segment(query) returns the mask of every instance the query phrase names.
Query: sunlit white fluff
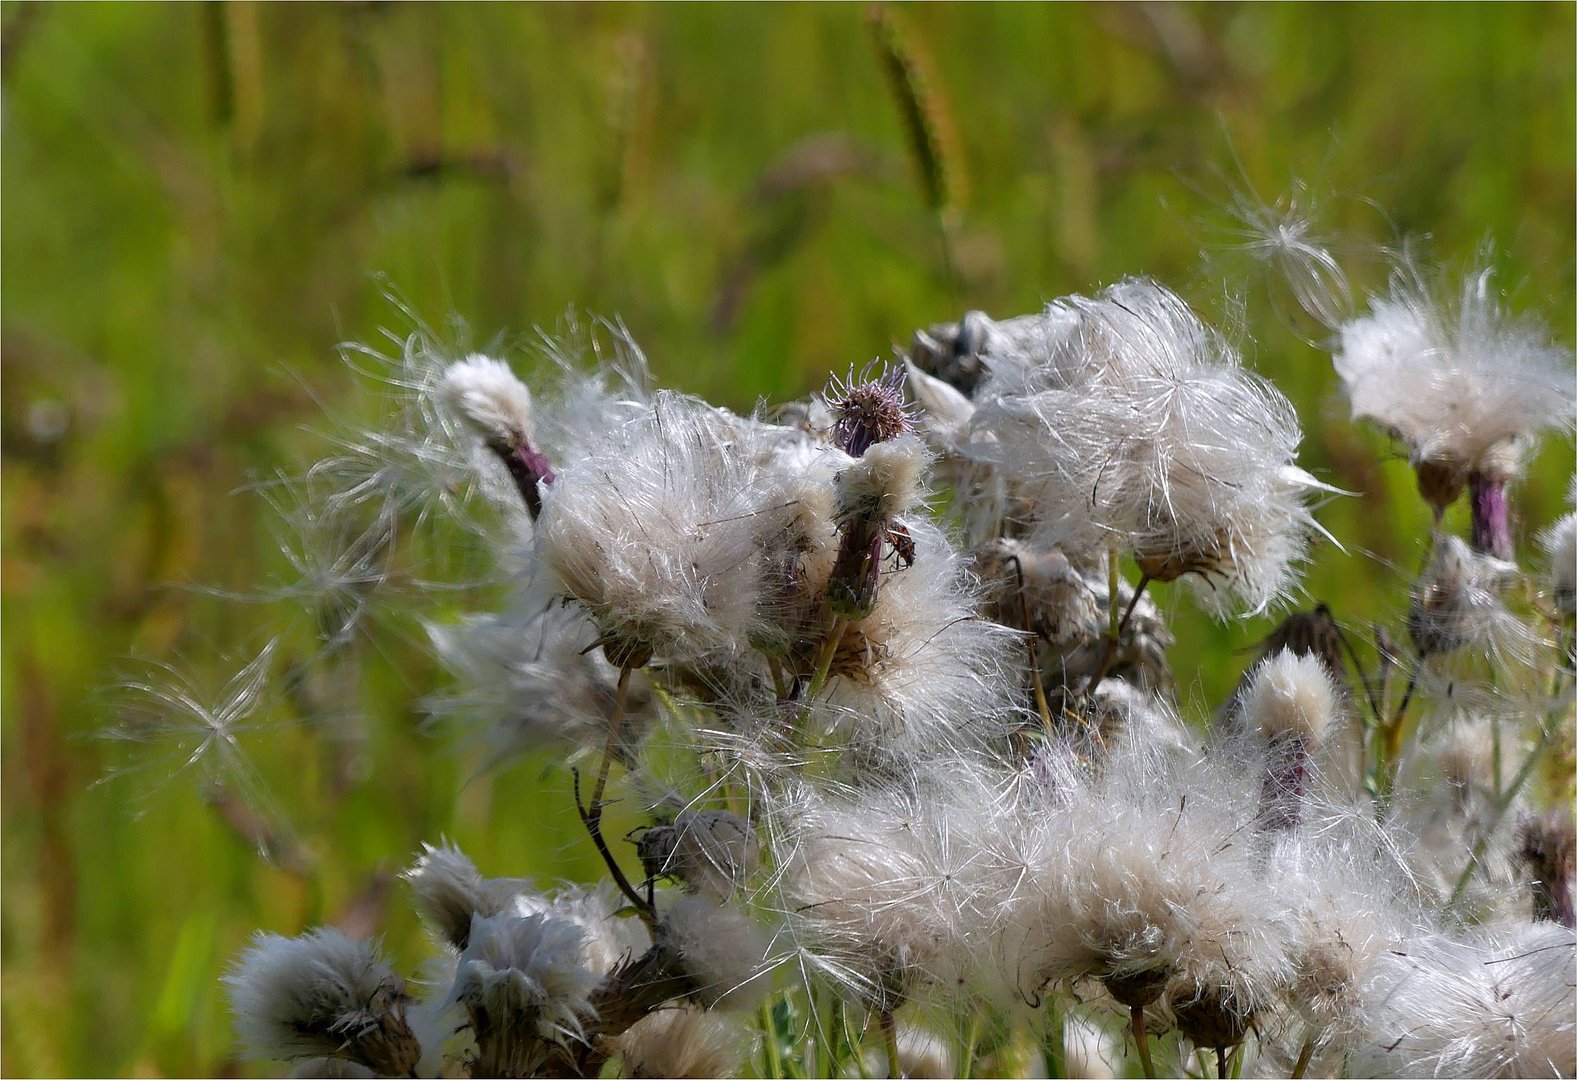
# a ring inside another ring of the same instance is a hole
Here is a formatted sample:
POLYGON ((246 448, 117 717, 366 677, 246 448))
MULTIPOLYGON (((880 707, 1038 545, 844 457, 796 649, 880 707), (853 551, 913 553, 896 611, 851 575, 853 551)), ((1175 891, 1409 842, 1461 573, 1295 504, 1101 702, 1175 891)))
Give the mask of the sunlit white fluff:
POLYGON ((770 988, 771 940, 769 933, 739 906, 719 903, 700 894, 679 895, 664 913, 659 929, 659 939, 676 951, 681 966, 691 985, 691 997, 705 1007, 745 1010, 755 1007, 770 988))
POLYGON ((1048 761, 1051 794, 1023 882, 1006 906, 1004 927, 995 952, 1008 990, 1031 1002, 1051 983, 1086 980, 1101 982, 1125 1007, 1148 1006, 1169 989, 1182 1005, 1208 994, 1233 1006, 1242 1015, 1251 1015, 1285 972, 1287 927, 1260 882, 1248 824, 1254 799, 1241 777, 1185 753, 1162 753, 1150 745, 1117 747, 1098 775, 1084 775, 1077 762, 1048 761))
POLYGON ((960 761, 929 775, 892 780, 841 793, 801 787, 776 810, 773 838, 787 930, 803 971, 826 978, 879 1010, 890 1010, 919 993, 952 996, 963 991, 977 965, 977 954, 988 940, 995 894, 1012 880, 1001 847, 1014 844, 1013 817, 991 778, 960 761))
POLYGON ((838 517, 846 519, 855 517, 886 522, 890 522, 914 510, 921 501, 925 471, 929 460, 923 446, 915 436, 907 435, 888 441, 874 444, 859 458, 852 461, 836 475, 838 517))
POLYGON ((1562 617, 1569 620, 1577 614, 1577 513, 1570 513, 1561 518, 1540 536, 1540 543, 1549 561, 1551 590, 1555 606, 1562 617))
POLYGON ((389 967, 375 943, 352 939, 332 928, 319 928, 292 939, 260 932, 224 977, 238 1034, 248 1056, 265 1059, 335 1058, 348 1060, 384 1075, 404 1075, 414 1067, 421 1050, 405 1019, 407 999, 404 983, 389 967))
POLYGON ((619 1050, 628 1075, 635 1077, 703 1078, 735 1076, 740 1074, 751 1045, 751 1033, 729 1015, 687 1007, 673 1007, 654 1011, 627 1029, 619 1038, 619 1050))
POLYGON ((1403 836, 1413 839, 1408 861, 1421 887, 1440 904, 1456 895, 1456 912, 1473 917, 1525 906, 1526 896, 1514 859, 1517 815, 1523 801, 1515 801, 1503 812, 1497 809, 1498 793, 1506 790, 1526 752, 1510 716, 1499 716, 1499 750, 1496 745, 1497 718, 1475 712, 1452 712, 1440 728, 1417 739, 1402 763, 1397 812, 1403 836), (1471 865, 1474 869, 1464 885, 1461 881, 1471 865))
POLYGON ((1403 939, 1417 931, 1423 920, 1409 877, 1402 870, 1384 832, 1362 815, 1350 815, 1341 822, 1279 842, 1271 853, 1265 870, 1268 886, 1286 910, 1289 920, 1290 981, 1284 987, 1285 1008, 1296 1019, 1289 1050, 1308 1040, 1314 1053, 1343 1052, 1362 1037, 1364 995, 1377 966, 1403 939), (1361 822, 1362 830, 1349 827, 1361 822))
POLYGON ((1416 937, 1385 953, 1366 989, 1364 1015, 1366 1042, 1350 1059, 1356 1076, 1397 1076, 1556 1077, 1577 1074, 1577 932, 1551 923, 1538 923, 1490 932, 1484 936, 1457 939, 1438 934, 1416 937))
POLYGON ((440 379, 439 392, 445 402, 486 440, 507 445, 517 445, 529 441, 532 433, 532 403, 530 391, 505 362, 480 354, 473 354, 447 368, 440 379))
POLYGON ((672 822, 652 826, 641 835, 637 850, 649 877, 672 876, 685 884, 689 889, 721 903, 727 900, 742 887, 759 864, 759 846, 750 823, 729 811, 685 809, 676 814, 672 822))
POLYGON ((1239 605, 1258 611, 1290 591, 1313 524, 1306 502, 1318 490, 1328 490, 1294 464, 1301 433, 1290 404, 1271 385, 1242 369, 1236 354, 1222 338, 1204 326, 1178 297, 1152 282, 1131 279, 1092 299, 1075 297, 1058 303, 1078 329, 1055 340, 1050 351, 1007 392, 982 403, 971 426, 994 441, 978 452, 1024 477, 1041 508, 1041 533, 1078 550, 1101 551, 1112 538, 1131 551, 1145 574, 1162 582, 1188 576, 1205 607, 1221 616, 1239 605))
POLYGON ((642 920, 619 914, 627 902, 610 880, 604 880, 592 886, 564 885, 549 894, 528 890, 518 891, 513 900, 512 912, 518 916, 547 915, 576 924, 583 932, 582 961, 594 974, 605 976, 622 962, 642 954, 652 943, 642 920))
POLYGON ((530 883, 522 879, 485 879, 473 863, 457 846, 444 842, 437 847, 423 843, 421 857, 402 875, 412 889, 418 910, 425 916, 441 940, 458 950, 465 950, 475 916, 489 917, 510 909, 517 894, 530 889, 530 883))
POLYGON ((920 519, 908 522, 916 553, 914 566, 901 569, 889 563, 883 570, 876 606, 868 617, 850 623, 844 632, 831 667, 832 676, 817 719, 850 726, 857 741, 879 740, 888 750, 935 754, 949 747, 978 747, 1016 721, 1015 681, 1003 676, 1023 653, 1018 634, 977 615, 974 589, 963 558, 936 527, 920 519))
POLYGON ((1488 269, 1466 276, 1456 296, 1447 295, 1414 264, 1406 261, 1393 272, 1388 295, 1371 299, 1369 313, 1344 325, 1334 359, 1356 419, 1371 419, 1407 444, 1425 486, 1428 466, 1440 474, 1437 483, 1444 485, 1432 501, 1441 506, 1453 501, 1468 471, 1490 469, 1514 472, 1513 444, 1550 428, 1571 426, 1574 393, 1569 352, 1555 345, 1540 325, 1507 312, 1494 293, 1488 269))
POLYGON ((677 395, 661 393, 647 410, 611 432, 585 457, 565 463, 537 521, 537 551, 543 567, 563 593, 580 601, 601 629, 613 660, 641 665, 655 650, 670 658, 691 659, 746 649, 763 583, 763 485, 750 451, 733 444, 734 433, 709 407, 677 395))
POLYGON ((1519 578, 1516 565, 1473 550, 1457 536, 1436 533, 1432 559, 1413 587, 1407 628, 1415 646, 1424 658, 1464 649, 1523 666, 1531 662, 1532 647, 1537 638, 1533 631, 1508 608, 1501 596, 1519 578))
MULTIPOLYGON (((485 746, 490 764, 500 764, 545 745, 566 745, 573 749, 604 747, 616 712, 618 672, 593 645, 599 638, 598 629, 580 609, 545 603, 528 606, 529 598, 502 612, 469 615, 452 622, 428 622, 426 629, 435 654, 457 683, 454 691, 430 697, 423 704, 433 718, 454 722, 485 746)), ((614 749, 629 761, 651 718, 651 687, 644 675, 632 672, 620 716, 620 740, 614 749)))
POLYGON ((1323 741, 1339 718, 1340 703, 1337 689, 1321 661, 1313 655, 1300 655, 1284 650, 1261 662, 1254 671, 1239 704, 1244 718, 1268 738, 1297 737, 1316 745, 1323 741))

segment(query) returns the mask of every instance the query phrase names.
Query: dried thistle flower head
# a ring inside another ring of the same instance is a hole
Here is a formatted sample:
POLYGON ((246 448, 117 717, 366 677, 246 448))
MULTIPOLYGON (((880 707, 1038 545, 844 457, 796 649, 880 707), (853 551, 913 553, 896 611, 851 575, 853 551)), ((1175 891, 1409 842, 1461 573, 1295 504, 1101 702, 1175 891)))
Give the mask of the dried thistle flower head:
POLYGON ((900 568, 914 563, 915 548, 911 534, 898 517, 915 508, 921 498, 924 470, 929 458, 923 446, 915 436, 907 435, 874 445, 835 476, 840 543, 827 585, 827 602, 834 615, 860 620, 870 615, 876 605, 884 549, 892 552, 900 568))
POLYGON ((918 370, 955 389, 965 397, 972 397, 977 387, 990 372, 983 358, 990 350, 993 338, 1002 337, 1001 327, 981 311, 968 311, 958 322, 936 325, 915 332, 906 360, 918 370))
POLYGON ((759 861, 759 846, 749 822, 735 814, 722 810, 683 810, 670 821, 644 830, 637 843, 638 855, 649 878, 671 876, 680 880, 692 891, 721 902, 728 900, 757 868, 759 861))
POLYGON ((1403 262, 1392 275, 1388 296, 1371 298, 1369 314, 1344 324, 1334 361, 1357 419, 1372 420, 1409 446, 1423 497, 1439 511, 1454 502, 1472 472, 1483 472, 1503 482, 1516 472, 1516 444, 1553 427, 1570 427, 1573 396, 1569 353, 1551 342, 1546 331, 1534 322, 1510 315, 1495 298, 1488 269, 1466 276, 1456 297, 1446 296, 1413 262, 1403 262))
POLYGON ((1533 879, 1533 916, 1535 920, 1553 921, 1569 928, 1577 926, 1577 911, 1574 907, 1573 878, 1577 871, 1577 834, 1570 812, 1559 808, 1525 818, 1519 826, 1520 857, 1533 879))
POLYGON ((474 919, 479 916, 487 918, 512 909, 515 898, 532 887, 523 879, 488 879, 483 877, 468 857, 456 846, 445 842, 436 847, 423 843, 421 857, 402 875, 413 890, 416 905, 443 941, 462 952, 467 946, 474 919))
POLYGON ((1234 349, 1204 325, 1179 297, 1151 281, 1123 281, 1094 299, 1075 297, 1059 302, 1059 319, 1072 329, 1044 336, 1044 352, 1012 379, 1005 375, 982 389, 972 427, 974 453, 1019 478, 1039 511, 1038 533, 1046 540, 1079 551, 1103 551, 1114 537, 1128 548, 1150 580, 1190 578, 1203 605, 1222 616, 1238 601, 1257 612, 1287 592, 1314 526, 1307 502, 1316 491, 1329 490, 1293 464, 1301 435, 1291 405, 1272 386, 1242 369, 1234 349))
POLYGON ((873 375, 868 369, 857 376, 852 370, 843 381, 835 377, 823 397, 827 408, 834 417, 833 440, 837 447, 855 458, 863 457, 871 446, 911 433, 913 425, 904 398, 905 367, 894 366, 873 375))
POLYGON ((1459 537, 1436 533, 1432 561, 1413 586, 1408 624, 1409 634, 1420 655, 1425 658, 1469 647, 1509 658, 1524 655, 1532 633, 1501 601, 1501 592, 1517 578, 1516 565, 1471 550, 1459 537))
POLYGON ((504 914, 488 917, 475 915, 465 950, 460 955, 446 1004, 463 1006, 476 1044, 478 1075, 530 1076, 549 1051, 546 1044, 579 1034, 586 1019, 594 1014, 589 998, 600 979, 583 965, 584 930, 573 921, 540 913, 524 917, 504 914))
POLYGON ((659 650, 669 659, 691 660, 748 650, 766 575, 764 529, 773 522, 765 501, 768 491, 753 446, 741 445, 742 431, 728 416, 691 400, 663 392, 638 416, 606 436, 604 443, 566 465, 543 508, 536 535, 536 554, 558 588, 581 602, 603 632, 604 650, 615 665, 641 667, 659 650))
POLYGON ((387 1077, 411 1074, 422 1051, 405 1017, 408 1000, 404 983, 384 961, 375 942, 355 940, 332 928, 319 928, 292 939, 260 932, 225 977, 238 1034, 248 1054, 256 1058, 291 1060, 318 1058, 346 1059, 387 1077))

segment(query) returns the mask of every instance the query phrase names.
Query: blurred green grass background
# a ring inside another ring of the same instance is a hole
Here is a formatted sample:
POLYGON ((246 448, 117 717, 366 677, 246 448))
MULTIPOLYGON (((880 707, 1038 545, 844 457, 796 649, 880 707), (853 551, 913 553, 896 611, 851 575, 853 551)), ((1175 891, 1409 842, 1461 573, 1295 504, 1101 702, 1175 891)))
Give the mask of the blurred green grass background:
MULTIPOLYGON (((248 479, 310 462, 315 395, 334 403, 352 384, 333 346, 409 325, 383 294, 390 285, 434 325, 461 316, 479 343, 553 324, 566 307, 623 316, 662 381, 736 407, 799 394, 970 306, 1005 316, 1139 272, 1178 286, 1210 316, 1248 329, 1251 360, 1295 398, 1309 435, 1305 464, 1360 496, 1322 514, 1350 552, 1320 551, 1308 587, 1355 625, 1393 616, 1426 523, 1404 463, 1348 424, 1325 353, 1242 278, 1224 207, 1238 191, 1274 198, 1306 180, 1350 253, 1428 232, 1437 257, 1463 265, 1490 239, 1513 307, 1540 312, 1569 344, 1574 320, 1574 8, 1571 4, 1086 6, 938 5, 888 10, 884 32, 924 77, 946 183, 927 189, 863 6, 202 5, 4 4, 3 14, 3 697, 3 1073, 7 1075, 236 1073, 218 972, 256 926, 291 934, 319 919, 382 926, 408 971, 423 954, 414 923, 390 878, 423 839, 453 836, 491 873, 589 877, 597 869, 569 808, 563 773, 535 761, 467 784, 476 761, 420 730, 414 700, 437 680, 408 631, 383 634, 359 685, 372 720, 366 775, 336 794, 312 740, 284 735, 265 750, 263 767, 300 828, 307 874, 266 866, 225 817, 181 784, 148 799, 135 781, 90 787, 105 771, 105 685, 125 656, 200 656, 257 645, 260 608, 210 601, 176 582, 245 590, 279 569, 258 498, 232 493, 248 479)), ((1163 594, 1175 616, 1184 698, 1211 703, 1230 685, 1265 622, 1214 628, 1163 594)), ((1560 443, 1536 461, 1519 502, 1527 535, 1560 513, 1572 448, 1560 443)), ((1357 284, 1383 281, 1379 259, 1357 258, 1357 284)))

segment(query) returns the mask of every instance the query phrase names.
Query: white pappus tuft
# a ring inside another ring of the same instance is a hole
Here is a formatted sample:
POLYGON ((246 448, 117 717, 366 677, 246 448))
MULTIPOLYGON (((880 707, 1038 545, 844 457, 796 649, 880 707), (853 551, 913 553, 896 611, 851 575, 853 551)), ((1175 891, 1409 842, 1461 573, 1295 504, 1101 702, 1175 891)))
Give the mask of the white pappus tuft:
POLYGON ((545 502, 537 527, 537 555, 559 589, 581 602, 603 632, 604 650, 613 664, 641 667, 659 650, 666 658, 687 660, 729 655, 747 649, 764 583, 764 531, 772 522, 763 498, 766 488, 751 445, 741 443, 741 427, 716 410, 677 395, 660 393, 649 408, 611 432, 582 458, 566 463, 545 502))
POLYGON ((451 365, 444 372, 439 388, 442 399, 486 441, 516 447, 529 441, 532 430, 532 400, 529 390, 505 362, 480 354, 473 354, 451 365))
POLYGON ((464 1007, 477 1048, 479 1073, 491 1075, 529 1075, 549 1043, 578 1034, 593 1011, 588 998, 601 980, 584 965, 585 930, 574 921, 545 914, 522 916, 503 914, 489 917, 475 916, 446 1003, 464 1007))
POLYGON ((320 928, 292 939, 260 932, 224 977, 238 1034, 247 1053, 255 1058, 291 1060, 318 1058, 346 1059, 382 1075, 409 1075, 421 1056, 421 1048, 406 1020, 407 996, 404 983, 384 961, 376 943, 355 940, 332 928, 320 928))
POLYGON ((770 988, 771 960, 771 935, 738 906, 721 904, 704 895, 690 894, 679 896, 665 912, 658 929, 659 940, 676 952, 679 964, 691 985, 690 996, 705 1008, 724 1008, 741 1012, 756 1007, 770 988))
POLYGON ((740 1075, 751 1045, 751 1035, 738 1021, 729 1016, 689 1007, 673 1007, 654 1011, 635 1023, 619 1037, 619 1051, 629 1076, 637 1078, 708 1078, 740 1075))
POLYGON ((1536 923, 1493 932, 1479 938, 1457 939, 1438 934, 1417 937, 1386 953, 1365 990, 1366 1043, 1351 1059, 1357 1075, 1394 1076, 1559 1077, 1577 1074, 1577 931, 1550 923, 1536 923))
POLYGON ((1307 503, 1315 492, 1332 490, 1293 464, 1301 435, 1291 404, 1268 383, 1242 368, 1234 349, 1197 319, 1180 298, 1153 282, 1130 279, 1091 299, 1075 297, 1059 302, 1063 319, 1073 324, 1022 377, 1023 392, 1006 378, 988 385, 972 426, 980 455, 1021 477, 1040 508, 1039 533, 1047 541, 1096 554, 1116 539, 1132 554, 1149 580, 1170 581, 1189 576, 1204 607, 1222 617, 1238 604, 1257 612, 1288 593, 1314 524, 1307 503))
POLYGON ((1542 326, 1510 315, 1495 298, 1488 269, 1466 276, 1456 297, 1445 296, 1410 260, 1395 268, 1387 296, 1371 298, 1369 313, 1344 325, 1333 361, 1347 391, 1354 418, 1372 420, 1409 446, 1423 496, 1438 510, 1454 502, 1471 472, 1485 472, 1506 479, 1516 472, 1519 444, 1549 428, 1571 426, 1573 395, 1569 353, 1553 344, 1542 326))

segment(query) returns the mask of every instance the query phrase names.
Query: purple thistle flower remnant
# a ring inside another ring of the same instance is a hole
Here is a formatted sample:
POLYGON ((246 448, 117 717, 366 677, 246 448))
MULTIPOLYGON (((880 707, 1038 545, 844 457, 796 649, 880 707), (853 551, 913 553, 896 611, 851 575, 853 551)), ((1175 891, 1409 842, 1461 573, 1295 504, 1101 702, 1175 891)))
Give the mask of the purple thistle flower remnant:
POLYGON ((829 606, 836 616, 863 620, 875 609, 884 544, 889 545, 897 562, 905 566, 914 562, 914 543, 898 516, 914 509, 920 501, 922 479, 930 458, 917 437, 907 435, 868 447, 866 453, 836 475, 838 518, 841 541, 828 585, 829 606))
POLYGON ((548 459, 533 442, 531 425, 532 403, 529 391, 504 362, 475 353, 463 361, 450 365, 443 378, 442 390, 451 407, 478 433, 487 447, 503 464, 522 496, 533 521, 540 515, 542 502, 538 484, 551 485, 556 477, 548 459))
POLYGON ((850 374, 844 381, 834 377, 823 401, 835 418, 833 437, 835 444, 852 457, 861 458, 873 444, 893 440, 911 431, 913 426, 904 401, 905 367, 895 366, 872 379, 850 374))

